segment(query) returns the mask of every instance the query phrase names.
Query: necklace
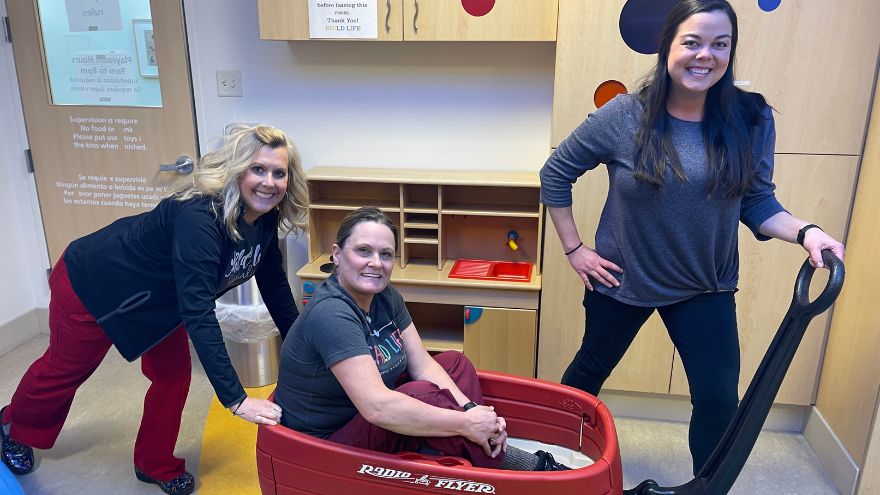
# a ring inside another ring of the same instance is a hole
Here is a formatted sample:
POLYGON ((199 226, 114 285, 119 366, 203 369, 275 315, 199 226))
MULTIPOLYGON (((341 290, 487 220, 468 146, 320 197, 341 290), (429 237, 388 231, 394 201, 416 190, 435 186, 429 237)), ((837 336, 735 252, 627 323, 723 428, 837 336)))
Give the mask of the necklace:
POLYGON ((368 310, 366 311, 359 307, 358 308, 361 312, 367 321, 368 323, 372 323, 372 320, 368 310))

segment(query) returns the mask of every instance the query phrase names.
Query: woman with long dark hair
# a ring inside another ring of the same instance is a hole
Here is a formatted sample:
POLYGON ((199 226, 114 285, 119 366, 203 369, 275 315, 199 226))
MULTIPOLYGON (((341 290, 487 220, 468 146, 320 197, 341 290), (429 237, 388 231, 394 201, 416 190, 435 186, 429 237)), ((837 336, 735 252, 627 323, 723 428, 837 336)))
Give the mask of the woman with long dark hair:
POLYGON ((828 248, 842 260, 845 247, 819 228, 788 213, 776 199, 772 180, 775 139, 775 127, 771 109, 761 95, 734 87, 733 65, 738 38, 737 17, 726 0, 680 0, 672 9, 665 20, 656 66, 636 93, 620 95, 590 115, 555 151, 541 170, 541 201, 546 205, 570 265, 585 283, 585 330, 582 345, 562 377, 562 382, 596 395, 648 317, 657 309, 680 355, 688 378, 693 408, 689 437, 694 473, 704 464, 736 410, 740 361, 734 298, 738 280, 737 224, 742 221, 760 241, 775 238, 803 245, 814 267, 822 267, 821 249, 828 248), (572 185, 581 175, 604 162, 611 183, 596 235, 595 250, 583 244, 572 214, 572 185))
MULTIPOLYGON (((283 336, 299 315, 283 267, 277 232, 304 229, 308 204, 308 192, 298 153, 286 134, 272 126, 230 126, 222 147, 202 157, 197 170, 151 211, 120 219, 93 233, 71 242, 50 273, 49 348, 26 372, 8 405, 0 409, 3 462, 17 475, 29 473, 34 467, 33 448, 52 448, 64 424, 77 389, 97 368, 112 345, 130 362, 140 358, 142 370, 151 383, 144 400, 144 412, 135 443, 134 470, 138 480, 155 484, 170 495, 191 494, 196 482, 174 451, 192 373, 188 336, 221 403, 234 414, 253 423, 276 424, 282 415, 279 405, 247 396, 229 359, 214 310, 217 297, 254 276, 267 307, 283 336)), ((121 400, 132 400, 120 390, 121 400)))

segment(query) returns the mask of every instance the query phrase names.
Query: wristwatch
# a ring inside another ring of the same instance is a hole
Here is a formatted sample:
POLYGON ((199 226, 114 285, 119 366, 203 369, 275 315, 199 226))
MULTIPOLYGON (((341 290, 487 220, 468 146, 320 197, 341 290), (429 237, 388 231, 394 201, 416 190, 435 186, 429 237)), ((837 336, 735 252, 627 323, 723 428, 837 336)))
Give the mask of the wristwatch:
POLYGON ((463 406, 464 411, 467 411, 475 407, 477 407, 477 405, 475 402, 471 401, 470 401, 463 406))
POLYGON ((813 228, 818 228, 822 230, 818 225, 812 224, 808 224, 801 228, 798 232, 796 241, 799 245, 803 246, 804 238, 807 231, 813 228))

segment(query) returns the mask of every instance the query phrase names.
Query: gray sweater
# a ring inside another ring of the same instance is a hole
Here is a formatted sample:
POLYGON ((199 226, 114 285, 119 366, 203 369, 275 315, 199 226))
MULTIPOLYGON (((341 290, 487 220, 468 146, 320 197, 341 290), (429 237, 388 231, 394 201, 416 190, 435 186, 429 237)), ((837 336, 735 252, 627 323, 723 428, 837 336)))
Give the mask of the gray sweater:
POLYGON ((600 284, 594 284, 595 289, 626 304, 648 307, 667 305, 707 292, 734 290, 738 282, 737 225, 741 220, 760 241, 770 239, 758 232, 759 226, 774 214, 785 211, 776 199, 772 180, 775 139, 775 127, 770 107, 763 110, 763 122, 752 131, 753 153, 756 175, 749 191, 741 197, 729 198, 709 194, 709 177, 700 122, 683 121, 669 116, 669 130, 687 180, 680 182, 669 169, 660 190, 633 177, 636 138, 643 106, 634 95, 619 95, 589 116, 554 152, 540 171, 542 204, 552 207, 566 207, 572 204, 572 185, 581 175, 602 163, 606 164, 610 186, 595 237, 595 248, 598 254, 621 267, 624 274, 613 273, 621 283, 618 288, 607 288, 600 284))

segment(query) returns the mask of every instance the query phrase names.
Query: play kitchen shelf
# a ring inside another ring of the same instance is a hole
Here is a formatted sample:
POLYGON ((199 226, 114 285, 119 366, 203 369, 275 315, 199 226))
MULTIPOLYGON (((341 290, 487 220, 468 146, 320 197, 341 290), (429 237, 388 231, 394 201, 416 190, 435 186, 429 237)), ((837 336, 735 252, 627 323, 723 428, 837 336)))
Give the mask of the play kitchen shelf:
POLYGON ((329 276, 319 268, 329 262, 330 251, 340 222, 347 213, 362 206, 378 206, 401 228, 392 282, 404 297, 425 345, 432 351, 461 350, 479 367, 534 377, 537 339, 537 313, 541 287, 540 266, 543 208, 539 201, 539 179, 536 172, 461 171, 316 167, 307 172, 311 199, 309 223, 309 262, 296 273, 304 283, 303 292, 306 302, 316 283, 329 276))

